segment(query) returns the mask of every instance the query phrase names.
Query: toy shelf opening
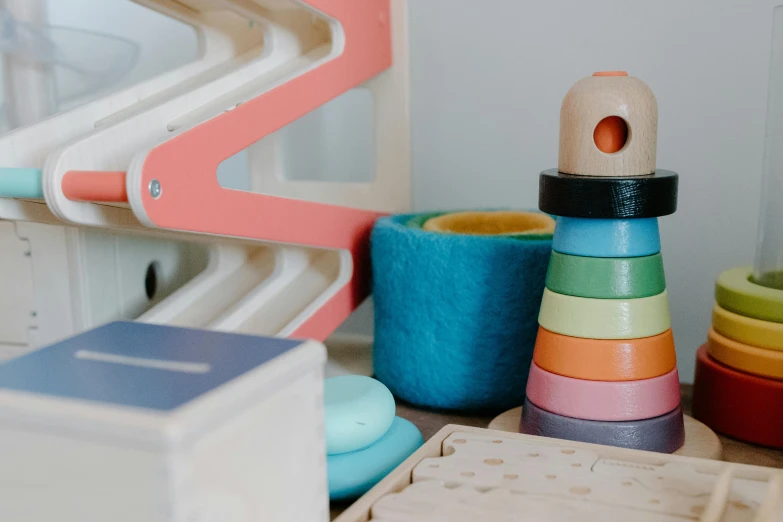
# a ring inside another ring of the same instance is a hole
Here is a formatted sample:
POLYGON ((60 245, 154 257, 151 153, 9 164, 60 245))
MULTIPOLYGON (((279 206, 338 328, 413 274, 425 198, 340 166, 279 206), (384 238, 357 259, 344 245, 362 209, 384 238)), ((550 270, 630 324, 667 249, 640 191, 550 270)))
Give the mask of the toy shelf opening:
POLYGON ((783 6, 774 7, 769 76, 763 169, 761 207, 753 276, 753 282, 767 287, 783 289, 783 63, 783 6))

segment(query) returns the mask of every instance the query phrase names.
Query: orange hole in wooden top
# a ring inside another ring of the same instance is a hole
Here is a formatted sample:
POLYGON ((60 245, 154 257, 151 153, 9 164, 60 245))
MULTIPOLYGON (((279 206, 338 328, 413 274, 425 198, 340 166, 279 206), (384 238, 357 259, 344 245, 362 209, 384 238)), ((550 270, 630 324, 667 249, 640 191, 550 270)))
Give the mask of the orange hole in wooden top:
POLYGON ((628 128, 626 122, 621 118, 617 116, 610 116, 601 120, 595 128, 594 133, 594 141, 598 149, 603 152, 609 154, 617 152, 622 149, 626 142, 628 137, 628 128))
POLYGON ((601 71, 593 73, 593 76, 628 76, 627 72, 623 71, 601 71))

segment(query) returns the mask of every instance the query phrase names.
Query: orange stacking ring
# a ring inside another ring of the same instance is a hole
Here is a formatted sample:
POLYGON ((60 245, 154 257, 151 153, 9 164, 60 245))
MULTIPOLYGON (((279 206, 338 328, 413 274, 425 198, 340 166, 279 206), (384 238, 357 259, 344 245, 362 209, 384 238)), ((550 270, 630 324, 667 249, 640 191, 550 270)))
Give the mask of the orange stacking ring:
POLYGON ((708 336, 707 351, 712 358, 725 365, 738 370, 768 378, 783 380, 783 352, 750 346, 730 339, 716 332, 713 327, 709 329, 708 336))
POLYGON ((673 370, 676 365, 675 347, 671 328, 656 336, 632 339, 617 339, 609 340, 580 338, 562 335, 539 327, 533 358, 538 366, 549 372, 572 378, 599 381, 625 381, 649 379, 663 375, 673 370))

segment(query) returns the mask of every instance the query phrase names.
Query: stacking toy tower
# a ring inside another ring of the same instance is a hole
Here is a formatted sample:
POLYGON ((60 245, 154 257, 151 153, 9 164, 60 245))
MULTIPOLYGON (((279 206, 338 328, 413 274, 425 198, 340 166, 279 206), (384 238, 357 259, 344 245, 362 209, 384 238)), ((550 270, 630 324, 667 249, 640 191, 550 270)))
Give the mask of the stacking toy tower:
POLYGON ((558 169, 545 170, 540 177, 539 208, 557 217, 552 253, 539 318, 539 328, 520 426, 522 433, 644 450, 671 453, 684 445, 684 433, 675 350, 671 329, 657 218, 676 212, 678 174, 656 169, 657 102, 647 84, 620 71, 595 73, 575 83, 562 102, 558 169))
POLYGON ((783 204, 783 60, 783 6, 774 8, 763 168, 761 210, 754 266, 742 266, 729 269, 719 274, 715 286, 715 301, 712 313, 712 326, 707 333, 707 342, 697 351, 693 398, 693 413, 695 417, 716 431, 740 440, 783 449, 783 204))

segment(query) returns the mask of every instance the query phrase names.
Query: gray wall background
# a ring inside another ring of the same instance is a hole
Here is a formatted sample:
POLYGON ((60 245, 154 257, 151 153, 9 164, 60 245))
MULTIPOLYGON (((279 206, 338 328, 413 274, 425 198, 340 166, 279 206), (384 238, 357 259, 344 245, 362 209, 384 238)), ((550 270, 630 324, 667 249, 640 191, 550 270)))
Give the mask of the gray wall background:
MULTIPOLYGON (((680 173, 679 209, 675 215, 660 219, 663 252, 681 380, 692 382, 696 348, 705 341, 710 322, 715 278, 724 269, 753 262, 759 207, 772 10, 779 2, 764 0, 590 0, 514 1, 510 0, 413 0, 409 1, 412 74, 412 123, 414 202, 417 210, 502 206, 536 208, 538 172, 556 166, 561 98, 576 80, 599 70, 625 70, 647 82, 657 97, 659 108, 658 166, 680 173)), ((368 329, 369 313, 365 309, 349 326, 368 329)))

